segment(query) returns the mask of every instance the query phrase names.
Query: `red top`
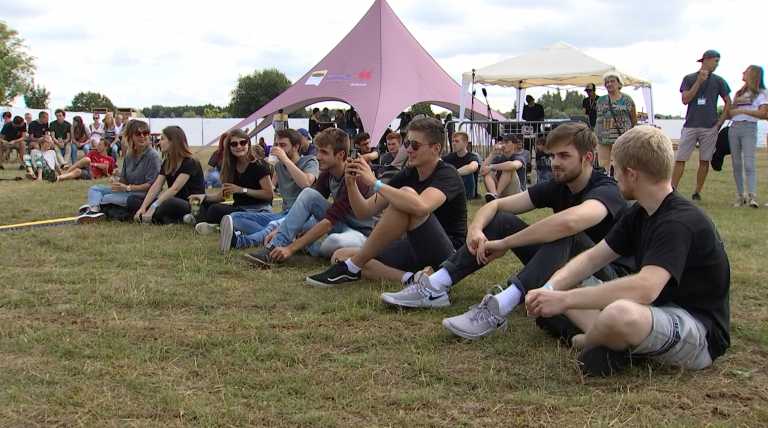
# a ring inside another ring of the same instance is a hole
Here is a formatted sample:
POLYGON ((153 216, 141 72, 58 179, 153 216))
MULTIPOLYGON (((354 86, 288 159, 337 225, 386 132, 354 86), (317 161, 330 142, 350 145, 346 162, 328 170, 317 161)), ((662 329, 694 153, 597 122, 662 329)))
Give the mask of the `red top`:
POLYGON ((91 159, 91 164, 90 169, 95 179, 96 178, 102 178, 107 177, 112 174, 115 166, 115 162, 113 158, 109 156, 103 156, 99 154, 96 150, 90 150, 86 155, 87 158, 91 159), (92 164, 104 164, 105 162, 108 166, 108 174, 101 169, 96 167, 92 164))

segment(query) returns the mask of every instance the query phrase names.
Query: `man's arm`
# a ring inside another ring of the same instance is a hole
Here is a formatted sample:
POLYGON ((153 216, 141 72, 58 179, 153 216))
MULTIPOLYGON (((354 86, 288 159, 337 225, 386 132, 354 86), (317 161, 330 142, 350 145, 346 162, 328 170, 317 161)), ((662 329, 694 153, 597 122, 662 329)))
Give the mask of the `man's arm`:
POLYGON ((294 253, 315 242, 328 233, 333 227, 332 223, 327 219, 323 219, 316 224, 308 231, 305 234, 288 245, 289 250, 294 253))
POLYGON ((723 111, 718 121, 717 127, 718 129, 722 126, 725 121, 729 116, 732 103, 729 95, 722 96, 721 94, 721 97, 723 100, 725 104, 723 111))
POLYGON ((371 151, 370 153, 364 154, 360 156, 368 162, 371 162, 379 158, 379 152, 377 151, 371 151))
POLYGON ((595 272, 618 258, 619 254, 615 253, 611 247, 603 240, 594 247, 580 254, 567 263, 565 266, 554 273, 547 283, 554 287, 555 290, 562 291, 568 290, 579 284, 585 279, 589 277, 595 272))
POLYGON ((523 167, 523 163, 519 161, 515 160, 516 161, 510 161, 499 163, 493 165, 493 171, 515 171, 523 167))
POLYGON ((701 84, 708 78, 706 73, 701 72, 705 70, 701 70, 696 80, 692 86, 687 90, 682 90, 682 101, 684 105, 689 104, 694 98, 699 89, 701 84))
POLYGON ((297 185, 301 188, 306 188, 311 187, 314 182, 316 178, 313 173, 306 173, 301 170, 297 165, 289 160, 289 161, 283 163, 287 168, 291 176, 297 185))
POLYGON ((476 213, 468 229, 473 229, 481 231, 489 224, 495 216, 497 212, 505 212, 515 214, 519 214, 532 211, 535 207, 527 191, 514 195, 495 200, 482 206, 476 213))
POLYGON ((390 205, 403 212, 420 217, 426 217, 445 202, 446 196, 443 192, 434 187, 430 187, 424 190, 420 195, 403 189, 399 189, 386 185, 379 187, 378 193, 389 201, 390 205))
POLYGON ((358 219, 365 219, 370 217, 386 208, 390 204, 386 199, 375 194, 367 199, 362 194, 356 184, 357 177, 346 174, 346 181, 349 201, 353 211, 358 219))
POLYGON ((479 166, 477 161, 473 161, 468 164, 468 165, 463 166, 457 170, 461 176, 466 176, 474 173, 479 167, 479 166))

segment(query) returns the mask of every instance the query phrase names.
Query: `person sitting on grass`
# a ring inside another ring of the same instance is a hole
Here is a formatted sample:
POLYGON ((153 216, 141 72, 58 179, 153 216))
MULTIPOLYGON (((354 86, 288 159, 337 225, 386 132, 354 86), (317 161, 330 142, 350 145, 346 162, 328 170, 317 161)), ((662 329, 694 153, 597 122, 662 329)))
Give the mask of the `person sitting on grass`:
POLYGON ((441 157, 443 161, 455 167, 459 173, 464 184, 466 196, 470 199, 474 198, 476 191, 476 185, 475 174, 479 168, 479 160, 473 153, 468 150, 469 146, 468 135, 464 130, 453 133, 451 142, 454 150, 450 153, 441 157))
MULTIPOLYGON (((76 224, 86 224, 103 221, 107 218, 101 210, 101 204, 109 204, 126 207, 129 196, 137 196, 143 198, 159 174, 162 160, 159 154, 153 150, 149 143, 150 129, 148 123, 138 120, 133 120, 125 124, 123 132, 125 136, 130 136, 129 142, 121 173, 119 182, 113 182, 111 186, 95 185, 90 187, 88 193, 88 204, 80 207, 80 214, 76 219, 76 224)), ((76 123, 78 117, 74 117, 76 123)), ((77 130, 73 133, 77 135, 77 130)))
POLYGON ((305 278, 308 284, 320 287, 330 287, 361 280, 361 276, 407 282, 410 277, 405 274, 427 266, 435 268, 452 254, 466 240, 467 216, 467 203, 463 184, 456 169, 440 160, 440 155, 445 138, 445 129, 439 121, 433 118, 413 119, 408 128, 408 138, 410 142, 408 149, 409 166, 398 173, 386 184, 376 179, 367 162, 360 158, 349 161, 346 177, 350 203, 357 218, 368 218, 387 208, 377 225, 362 248, 343 248, 333 254, 332 259, 340 261, 324 272, 305 278), (355 183, 358 178, 377 193, 367 199, 355 183))
POLYGON ((85 180, 98 179, 108 177, 113 175, 115 166, 115 162, 113 158, 109 156, 109 143, 106 139, 102 139, 96 146, 96 150, 92 150, 87 153, 85 157, 79 160, 62 174, 56 177, 56 181, 76 180, 74 179, 85 180))
POLYGON ((44 180, 51 181, 55 181, 57 176, 61 173, 60 165, 57 158, 55 150, 53 150, 54 144, 52 139, 48 133, 41 139, 35 143, 40 145, 40 149, 32 149, 29 155, 24 155, 23 160, 26 167, 26 177, 30 179, 40 181, 44 180))
MULTIPOLYGON (((22 155, 26 153, 26 148, 25 141, 27 133, 27 128, 23 118, 20 116, 16 116, 11 122, 5 123, 0 131, 0 170, 4 169, 3 164, 6 157, 15 149, 18 153, 22 155)), ((23 160, 20 169, 25 169, 23 160)))
POLYGON ((88 127, 85 126, 81 116, 76 116, 73 118, 72 137, 72 165, 77 161, 78 150, 82 149, 85 155, 91 150, 91 134, 88 127))
POLYGON ((552 276, 545 287, 529 291, 525 301, 527 313, 532 317, 564 316, 572 323, 563 336, 578 350, 582 373, 588 375, 610 375, 628 366, 634 357, 648 357, 668 365, 694 370, 705 368, 725 353, 730 344, 729 290, 730 286, 730 267, 723 241, 716 227, 704 211, 673 189, 671 179, 675 160, 671 142, 662 131, 650 126, 635 127, 618 138, 612 149, 615 177, 625 199, 637 201, 600 243, 575 258, 552 276), (575 288, 582 280, 621 256, 633 257, 638 268, 629 275, 590 287, 575 288))
MULTIPOLYGON (((189 197, 190 202, 196 201, 201 204, 199 213, 194 219, 196 232, 204 235, 214 232, 218 227, 223 217, 236 212, 270 212, 272 208, 273 192, 269 165, 263 160, 264 152, 260 146, 251 147, 250 139, 242 129, 234 129, 225 135, 221 150, 221 163, 222 167, 220 177, 223 182, 220 192, 209 194, 194 194, 189 197), (230 204, 221 204, 225 199, 225 195, 232 195, 234 202, 230 204)), ((186 217, 184 223, 191 223, 186 217)))
POLYGON ((339 129, 331 128, 318 133, 314 140, 318 148, 317 159, 321 172, 313 188, 308 188, 303 190, 276 231, 275 236, 256 253, 244 255, 248 260, 259 265, 270 266, 285 261, 298 251, 305 249, 308 254, 317 257, 329 258, 338 249, 362 246, 371 232, 375 223, 374 216, 358 219, 353 211, 346 186, 354 184, 365 197, 372 195, 374 191, 363 183, 362 179, 346 180, 345 174, 347 155, 350 149, 350 142, 347 133, 339 129), (296 236, 306 228, 305 224, 313 218, 314 225, 300 237, 296 236), (317 241, 327 234, 326 239, 322 243, 317 241), (328 202, 328 196, 333 196, 333 203, 328 202))
POLYGON ((223 133, 220 137, 218 147, 211 155, 207 164, 209 166, 205 179, 206 183, 210 183, 211 187, 216 188, 221 188, 222 184, 220 176, 222 165, 222 159, 224 150, 223 148, 225 141, 228 137, 229 133, 223 133))
POLYGON ((143 214, 151 217, 153 222, 161 224, 170 224, 182 221, 185 215, 190 214, 191 208, 189 197, 194 194, 205 194, 204 174, 199 161, 189 149, 185 133, 180 127, 173 125, 162 130, 159 146, 165 158, 159 174, 147 193, 145 197, 134 195, 128 197, 127 206, 133 212, 135 221, 142 221, 143 214), (166 191, 161 191, 166 183, 168 187, 166 191))
POLYGON ((481 166, 480 171, 486 190, 485 201, 490 202, 500 197, 504 197, 518 194, 526 189, 526 161, 521 154, 517 153, 520 143, 515 134, 504 134, 501 144, 494 145, 493 149, 481 166))
POLYGON ((301 135, 295 130, 291 129, 277 129, 275 133, 275 141, 270 153, 279 160, 275 166, 275 173, 280 191, 283 200, 281 213, 267 213, 237 212, 224 216, 220 224, 220 252, 226 252, 234 248, 238 249, 262 245, 265 238, 278 226, 278 221, 285 217, 303 189, 311 187, 319 174, 317 159, 313 155, 300 156, 301 135))
POLYGON ((354 146, 358 151, 360 157, 366 161, 370 165, 377 165, 380 163, 379 158, 379 153, 377 150, 373 150, 371 146, 371 138, 369 134, 363 132, 356 135, 354 139, 354 146))

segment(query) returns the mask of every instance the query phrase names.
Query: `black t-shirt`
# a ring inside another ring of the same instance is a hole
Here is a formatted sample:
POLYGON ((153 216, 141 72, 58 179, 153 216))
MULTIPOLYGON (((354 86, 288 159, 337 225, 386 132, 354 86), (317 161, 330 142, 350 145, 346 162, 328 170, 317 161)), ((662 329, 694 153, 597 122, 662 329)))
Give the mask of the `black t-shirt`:
POLYGON ((17 127, 10 123, 6 123, 2 128, 2 130, 0 130, 0 134, 3 135, 5 141, 9 141, 8 142, 20 139, 22 134, 22 133, 26 131, 26 126, 21 126, 17 127))
POLYGON ((555 214, 578 205, 587 200, 593 199, 602 203, 608 210, 606 217, 598 224, 584 231, 593 242, 597 243, 605 237, 616 222, 622 217, 629 207, 629 202, 622 197, 617 182, 612 178, 598 171, 593 171, 590 180, 586 187, 578 193, 572 194, 567 184, 558 182, 553 179, 532 186, 528 189, 529 197, 536 208, 552 208, 555 214))
POLYGON ((535 103, 533 106, 525 105, 523 109, 523 113, 522 118, 526 121, 544 121, 545 117, 545 109, 541 104, 535 103))
POLYGON ((391 178, 387 185, 397 188, 410 187, 420 194, 429 187, 433 187, 441 191, 446 197, 444 203, 434 211, 435 216, 456 249, 460 248, 466 241, 467 225, 467 202, 464 185, 458 173, 454 167, 443 162, 439 161, 433 173, 423 181, 419 181, 418 171, 412 167, 407 167, 391 178))
POLYGON ((589 117, 590 127, 594 129, 596 124, 597 112, 596 106, 598 97, 590 98, 588 97, 583 100, 582 104, 582 108, 584 108, 586 113, 589 117))
POLYGON ((166 162, 162 165, 160 174, 166 177, 167 188, 171 188, 180 174, 189 174, 189 179, 185 184, 177 193, 175 197, 187 200, 190 195, 195 194, 205 194, 205 187, 203 171, 201 165, 196 159, 190 158, 184 158, 178 170, 174 173, 165 170, 166 162))
POLYGON ((551 167, 551 160, 552 158, 550 154, 546 153, 542 150, 536 150, 535 154, 536 160, 536 176, 537 182, 542 182, 553 178, 553 173, 551 167))
POLYGON ((211 167, 221 170, 221 160, 220 160, 218 151, 214 151, 216 152, 213 152, 207 164, 211 167))
POLYGON ((308 131, 310 135, 314 137, 316 134, 320 132, 319 122, 311 117, 310 116, 309 123, 309 129, 308 131))
POLYGON ((662 267, 672 275, 653 304, 656 305, 674 304, 689 312, 708 329, 708 349, 712 360, 722 355, 730 345, 729 324, 729 301, 730 267, 722 239, 716 227, 708 216, 698 207, 674 190, 662 202, 657 211, 650 216, 643 207, 637 204, 630 208, 605 239, 613 251, 624 256, 634 256, 638 268, 649 265, 662 267))
MULTIPOLYGON (((260 180, 264 177, 270 175, 270 169, 268 163, 261 161, 248 163, 248 165, 242 174, 235 169, 234 184, 241 187, 256 190, 262 190, 260 180)), ((272 199, 266 199, 256 198, 240 193, 233 194, 234 201, 233 206, 248 206, 272 203, 272 199)))
POLYGON ((479 163, 477 158, 475 157, 473 153, 468 151, 464 157, 460 157, 456 152, 452 152, 442 156, 442 160, 446 163, 454 166, 458 171, 458 169, 467 165, 474 161, 479 163))
POLYGON ((49 132, 49 123, 41 123, 37 120, 36 120, 29 123, 28 131, 30 135, 30 137, 35 138, 40 138, 44 136, 46 132, 49 132))

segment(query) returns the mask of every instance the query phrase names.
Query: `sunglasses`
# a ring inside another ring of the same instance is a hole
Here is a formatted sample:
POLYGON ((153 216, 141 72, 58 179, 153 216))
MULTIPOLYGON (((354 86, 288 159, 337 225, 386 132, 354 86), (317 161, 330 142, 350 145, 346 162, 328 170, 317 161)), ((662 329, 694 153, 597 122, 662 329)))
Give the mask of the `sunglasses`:
POLYGON ((421 143, 414 141, 410 141, 410 146, 413 147, 413 151, 418 151, 420 147, 425 145, 428 146, 432 146, 438 143, 421 143))
POLYGON ((241 140, 239 141, 230 141, 229 143, 230 147, 235 147, 239 145, 240 147, 244 147, 248 145, 249 141, 250 140, 241 140))
POLYGON ((138 137, 139 136, 145 136, 145 137, 150 135, 150 131, 135 131, 134 130, 133 135, 138 137))

